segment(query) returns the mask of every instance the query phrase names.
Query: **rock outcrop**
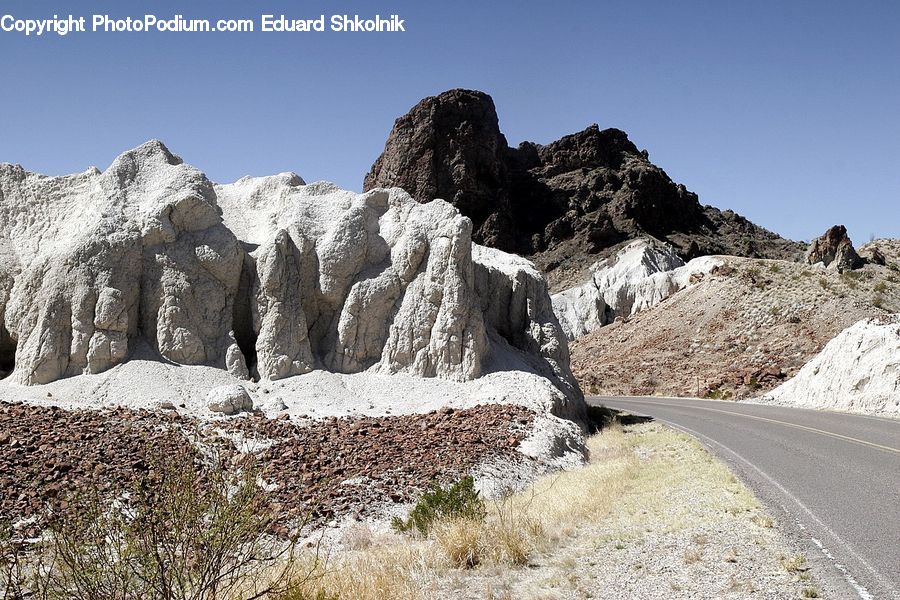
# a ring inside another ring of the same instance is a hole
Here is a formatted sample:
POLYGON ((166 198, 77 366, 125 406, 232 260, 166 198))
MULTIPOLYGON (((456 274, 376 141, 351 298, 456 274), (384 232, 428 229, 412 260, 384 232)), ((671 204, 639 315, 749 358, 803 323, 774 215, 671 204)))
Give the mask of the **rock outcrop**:
POLYGON ((500 130, 493 100, 481 91, 453 90, 423 100, 397 121, 382 153, 363 182, 365 189, 400 186, 421 202, 443 197, 473 220, 475 242, 531 257, 557 288, 564 286, 570 272, 580 276, 607 249, 632 238, 648 235, 672 244, 680 256, 688 260, 699 255, 722 254, 769 258, 801 258, 803 247, 755 225, 732 212, 701 206, 696 195, 673 181, 618 129, 601 130, 595 125, 545 146, 528 142, 511 149, 500 130))
POLYGON ((551 299, 554 311, 568 339, 574 340, 612 322, 618 317, 628 317, 658 304, 676 292, 699 280, 719 265, 720 261, 713 257, 698 257, 685 264, 670 246, 647 239, 638 239, 628 243, 612 257, 599 262, 592 267, 593 274, 587 282, 553 295, 551 299))
POLYGON ((857 253, 851 241, 848 236, 846 228, 842 225, 833 226, 821 236, 813 241, 808 250, 806 258, 807 263, 811 265, 821 263, 826 267, 833 268, 841 272, 857 269, 863 266, 864 261, 857 253))
POLYGON ((861 413, 900 416, 900 322, 896 317, 892 319, 879 318, 863 320, 844 330, 833 339, 791 379, 762 398, 763 401, 814 408, 842 410, 861 413))
MULTIPOLYGON (((240 275, 243 251, 234 235, 222 224, 212 184, 198 171, 184 164, 156 141, 121 155, 104 174, 94 170, 68 177, 52 178, 29 173, 16 166, 0 165, 0 235, 12 260, 0 274, 0 289, 9 290, 4 312, 6 329, 16 344, 14 381, 24 384, 46 383, 68 375, 101 372, 126 359, 131 341, 140 333, 152 343, 162 359, 184 364, 224 364, 226 355, 238 350, 230 325, 240 275)), ((247 373, 243 363, 236 361, 235 374, 247 373)))
POLYGON ((373 372, 466 381, 481 376, 495 349, 491 338, 498 334, 517 352, 541 364, 566 396, 565 416, 583 417, 584 402, 569 369, 566 340, 551 310, 545 281, 531 265, 500 253, 482 253, 473 261, 472 222, 446 201, 419 204, 401 189, 377 189, 361 195, 324 183, 307 185, 293 173, 216 185, 155 141, 121 155, 105 173, 94 170, 68 177, 43 177, 9 165, 0 165, 0 251, 6 259, 0 269, 0 309, 6 329, 0 330, 0 352, 15 341, 13 381, 23 384, 41 384, 72 375, 102 372, 127 360, 138 346, 174 364, 220 367, 238 378, 282 379, 320 369, 341 373, 373 372))

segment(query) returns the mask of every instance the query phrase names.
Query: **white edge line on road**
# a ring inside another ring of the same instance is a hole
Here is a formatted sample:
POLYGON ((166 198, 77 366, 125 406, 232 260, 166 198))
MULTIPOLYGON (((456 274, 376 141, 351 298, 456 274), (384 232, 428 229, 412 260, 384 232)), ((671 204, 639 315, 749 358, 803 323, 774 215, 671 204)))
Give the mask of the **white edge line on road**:
MULTIPOLYGON (((672 423, 659 418, 652 417, 704 441, 708 444, 718 446, 755 471, 791 501, 801 508, 803 512, 829 535, 846 549, 849 554, 862 565, 888 590, 893 594, 893 586, 887 581, 864 559, 848 544, 812 513, 810 509, 784 487, 754 464, 723 444, 687 427, 672 423)), ((823 554, 842 575, 849 585, 854 589, 861 600, 875 600, 869 591, 855 579, 848 571, 845 566, 837 562, 835 558, 824 546, 820 541, 810 536, 813 541, 819 548, 823 554)))

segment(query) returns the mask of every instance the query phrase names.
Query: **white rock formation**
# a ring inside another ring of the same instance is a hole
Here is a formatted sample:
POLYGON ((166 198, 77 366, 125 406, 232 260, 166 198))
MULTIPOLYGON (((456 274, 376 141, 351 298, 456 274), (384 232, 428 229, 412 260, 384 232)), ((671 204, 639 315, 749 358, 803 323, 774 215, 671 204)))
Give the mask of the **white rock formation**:
POLYGON ((253 401, 243 385, 228 385, 214 388, 208 392, 206 399, 208 407, 210 411, 227 415, 232 415, 242 411, 249 411, 253 409, 253 401))
POLYGON ((553 309, 568 339, 573 340, 611 322, 618 316, 627 317, 656 305, 721 264, 720 260, 713 257, 699 257, 685 264, 670 247, 645 239, 637 239, 630 242, 612 257, 593 266, 591 279, 583 284, 563 291, 552 296, 553 309))
POLYGON ((791 379, 757 400, 764 402, 813 408, 831 409, 870 414, 881 414, 900 417, 900 316, 886 322, 878 319, 863 320, 846 329, 833 339, 791 379))
POLYGON ((399 188, 355 194, 326 183, 306 184, 295 174, 243 179, 228 185, 215 185, 155 141, 121 155, 107 171, 47 178, 10 165, 0 165, 0 312, 0 354, 15 341, 15 368, 10 379, 17 384, 46 384, 65 377, 101 373, 135 358, 226 369, 231 383, 251 375, 264 381, 292 378, 320 369, 336 373, 401 374, 462 382, 476 379, 511 352, 528 371, 550 379, 560 392, 549 407, 557 414, 578 419, 584 417, 584 400, 569 370, 567 342, 553 313, 544 280, 529 262, 487 249, 473 248, 470 221, 442 200, 420 205, 399 188))
POLYGON ((569 366, 570 362, 568 345, 563 331, 553 309, 545 279, 532 263, 518 256, 475 244, 472 249, 475 268, 475 288, 487 326, 502 337, 507 343, 529 355, 542 357, 544 362, 538 361, 536 367, 541 374, 553 380, 573 398, 581 397, 578 386, 569 366))
MULTIPOLYGON (((235 236, 222 225, 212 185, 200 172, 184 164, 156 141, 121 155, 104 174, 94 169, 78 175, 51 178, 26 172, 17 166, 0 165, 0 235, 5 261, 0 276, 6 330, 17 343, 14 381, 24 384, 41 384, 69 375, 100 372, 125 360, 131 340, 140 333, 153 343, 161 358, 183 364, 223 364, 227 354, 237 349, 231 329, 232 306, 238 288, 243 252, 235 236)), ((246 371, 239 360, 232 366, 236 375, 246 371)))

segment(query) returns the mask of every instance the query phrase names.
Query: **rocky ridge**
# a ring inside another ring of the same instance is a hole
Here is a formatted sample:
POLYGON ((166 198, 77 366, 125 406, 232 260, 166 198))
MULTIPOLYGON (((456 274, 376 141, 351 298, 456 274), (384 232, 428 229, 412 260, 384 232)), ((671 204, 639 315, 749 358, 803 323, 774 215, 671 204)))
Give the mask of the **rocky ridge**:
POLYGON ((588 267, 619 243, 644 235, 671 243, 682 258, 719 254, 794 260, 802 257, 803 247, 766 230, 731 212, 700 205, 697 195, 675 183, 618 129, 601 129, 596 125, 547 145, 525 142, 512 149, 502 134, 493 100, 483 92, 455 89, 423 100, 396 121, 382 153, 364 180, 364 189, 392 186, 402 187, 421 203, 442 197, 474 221, 474 241, 531 258, 546 275, 554 292, 584 281, 588 267))
POLYGON ((43 177, 12 165, 0 165, 0 308, 3 317, 0 364, 15 365, 9 379, 15 384, 36 385, 85 374, 103 373, 133 358, 222 369, 233 379, 275 381, 319 370, 342 374, 373 373, 467 381, 479 378, 497 357, 511 354, 552 380, 562 392, 552 400, 555 414, 583 419, 584 402, 569 369, 565 338, 553 314, 545 282, 531 264, 499 253, 473 250, 470 220, 444 201, 419 204, 399 189, 377 189, 361 195, 324 183, 307 185, 295 174, 243 179, 230 185, 217 185, 155 141, 120 155, 109 169, 62 177, 43 177))

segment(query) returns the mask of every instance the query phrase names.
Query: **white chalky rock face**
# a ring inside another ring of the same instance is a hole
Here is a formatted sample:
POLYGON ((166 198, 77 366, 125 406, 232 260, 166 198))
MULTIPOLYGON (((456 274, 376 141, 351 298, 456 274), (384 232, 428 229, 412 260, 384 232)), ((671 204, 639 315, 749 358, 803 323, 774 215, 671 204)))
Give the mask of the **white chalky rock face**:
POLYGON ((0 349, 16 344, 14 382, 39 385, 69 376, 102 372, 126 360, 139 344, 169 363, 220 367, 237 377, 279 380, 321 369, 338 373, 402 374, 466 381, 479 377, 494 354, 492 336, 498 335, 559 387, 566 399, 557 412, 578 418, 584 415, 583 398, 569 370, 567 344, 551 308, 545 281, 527 260, 476 247, 474 261, 470 221, 441 199, 420 205, 399 188, 358 194, 324 183, 306 184, 292 172, 217 185, 173 155, 159 142, 150 142, 119 157, 108 170, 54 178, 32 174, 12 165, 0 165, 0 316, 0 349))
POLYGON ((242 251, 234 235, 222 225, 211 183, 198 171, 184 164, 156 141, 121 155, 105 173, 91 170, 79 175, 52 178, 30 173, 12 165, 0 165, 0 229, 5 258, 0 277, 0 287, 5 291, 5 326, 17 346, 14 381, 24 384, 46 383, 65 376, 103 371, 127 358, 130 341, 141 331, 165 359, 182 364, 221 364, 235 342, 231 330, 231 313, 240 275, 242 251))
POLYGON ((573 340, 611 322, 618 316, 627 317, 652 307, 689 285, 698 276, 711 272, 721 261, 713 257, 699 257, 685 264, 670 247, 641 238, 629 243, 614 256, 594 266, 592 278, 584 284, 563 291, 552 296, 553 309, 568 339, 573 340))
POLYGON ((527 354, 543 358, 540 374, 553 380, 573 402, 570 408, 575 414, 579 409, 581 395, 576 381, 570 370, 569 350, 565 335, 553 310, 545 279, 530 261, 515 255, 475 244, 473 248, 475 271, 475 287, 487 325, 501 336, 512 346, 527 354))
POLYGON ((861 413, 900 416, 900 320, 896 316, 888 323, 873 319, 863 320, 844 330, 833 339, 792 378, 760 399, 765 402, 806 407, 842 410, 861 413))
POLYGON ((312 371, 317 359, 327 370, 351 374, 373 368, 382 372, 466 380, 479 376, 489 345, 473 281, 471 222, 442 200, 420 205, 399 189, 377 190, 360 195, 323 183, 305 185, 292 173, 274 177, 248 178, 216 188, 226 224, 252 246, 246 260, 253 285, 251 309, 259 376, 270 380, 312 371))

